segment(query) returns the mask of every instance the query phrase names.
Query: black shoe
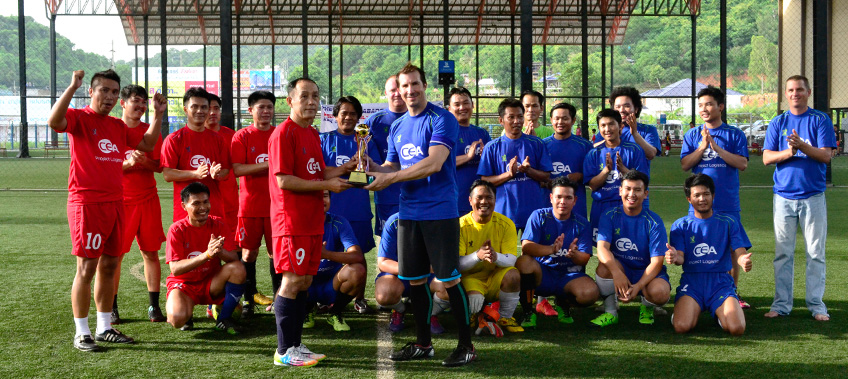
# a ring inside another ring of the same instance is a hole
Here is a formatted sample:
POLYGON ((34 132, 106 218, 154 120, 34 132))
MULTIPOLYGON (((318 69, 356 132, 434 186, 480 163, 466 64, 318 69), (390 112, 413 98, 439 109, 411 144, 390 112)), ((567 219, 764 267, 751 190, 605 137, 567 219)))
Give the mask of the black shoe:
POLYGON ((97 351, 100 349, 99 347, 92 338, 91 335, 81 335, 74 338, 74 347, 81 351, 97 351))
POLYGON ((450 356, 442 362, 442 365, 446 367, 455 367, 462 366, 471 362, 477 359, 476 351, 472 346, 470 349, 462 345, 458 345, 456 349, 452 352, 450 356))
POLYGON ((231 318, 227 318, 220 320, 216 323, 216 330, 224 331, 232 335, 239 335, 242 331, 241 327, 231 318))
POLYGON ((247 302, 243 305, 242 314, 242 318, 247 319, 252 318, 256 316, 255 305, 256 304, 247 302))
POLYGON ((422 346, 412 342, 405 344, 400 350, 391 353, 390 359, 394 361, 404 361, 430 358, 434 356, 434 350, 432 346, 422 346))
POLYGON ((135 342, 133 338, 127 336, 117 330, 113 328, 105 331, 104 333, 95 334, 95 340, 100 341, 113 343, 117 343, 130 344, 135 342))
POLYGON ((152 306, 152 305, 148 307, 148 318, 149 318, 151 322, 163 322, 167 320, 167 318, 162 314, 161 309, 157 306, 152 306))
POLYGON ((186 322, 180 329, 182 331, 189 331, 193 329, 194 328, 193 317, 190 317, 186 322))
POLYGON ((120 318, 118 309, 117 308, 113 308, 111 312, 111 317, 110 324, 113 325, 117 325, 123 323, 123 320, 120 318))

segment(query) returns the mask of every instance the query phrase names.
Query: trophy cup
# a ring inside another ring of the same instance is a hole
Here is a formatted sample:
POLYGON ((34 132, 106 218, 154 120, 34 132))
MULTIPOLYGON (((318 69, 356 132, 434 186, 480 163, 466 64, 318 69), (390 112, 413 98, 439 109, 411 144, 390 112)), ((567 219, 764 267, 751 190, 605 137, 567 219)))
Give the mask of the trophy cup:
POLYGON ((348 182, 356 186, 363 186, 370 183, 369 178, 366 172, 368 170, 367 157, 367 147, 368 143, 372 137, 369 126, 365 124, 358 124, 354 130, 354 137, 358 146, 357 153, 358 161, 356 169, 350 173, 348 182))

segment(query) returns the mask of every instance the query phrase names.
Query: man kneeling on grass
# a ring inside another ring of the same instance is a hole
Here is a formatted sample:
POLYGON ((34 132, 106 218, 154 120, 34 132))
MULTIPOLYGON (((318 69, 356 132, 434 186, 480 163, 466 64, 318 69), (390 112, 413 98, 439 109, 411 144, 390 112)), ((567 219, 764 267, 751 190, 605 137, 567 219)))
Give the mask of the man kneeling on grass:
POLYGON ((672 322, 677 333, 686 333, 696 326, 700 313, 708 309, 723 329, 736 336, 744 334, 746 324, 743 311, 739 303, 733 278, 730 273, 732 262, 736 262, 746 273, 752 269, 751 253, 747 253, 738 222, 726 215, 714 213, 712 208, 715 186, 712 178, 704 174, 697 174, 690 177, 685 181, 684 190, 688 201, 694 209, 694 213, 677 220, 671 227, 668 249, 665 262, 683 266, 683 271, 677 291, 672 322))
POLYGON ((166 306, 168 322, 176 328, 187 330, 193 327, 192 312, 194 306, 199 304, 222 305, 216 317, 216 328, 234 335, 240 333, 240 328, 231 317, 244 291, 245 270, 236 252, 237 247, 232 238, 226 239, 228 229, 221 218, 209 215, 211 207, 209 199, 210 191, 203 183, 195 182, 185 187, 181 192, 181 206, 187 213, 187 217, 172 224, 167 235, 167 262, 172 272, 167 279, 167 299, 166 306))

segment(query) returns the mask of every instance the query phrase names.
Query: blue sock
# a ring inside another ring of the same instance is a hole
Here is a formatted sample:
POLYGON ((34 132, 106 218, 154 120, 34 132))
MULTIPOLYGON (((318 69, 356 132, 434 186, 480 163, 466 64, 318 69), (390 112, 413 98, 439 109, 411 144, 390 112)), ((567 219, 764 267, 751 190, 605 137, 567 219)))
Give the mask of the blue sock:
POLYGON ((244 292, 244 285, 227 282, 225 285, 225 296, 220 314, 218 316, 218 321, 230 318, 233 312, 238 305, 241 297, 244 292))

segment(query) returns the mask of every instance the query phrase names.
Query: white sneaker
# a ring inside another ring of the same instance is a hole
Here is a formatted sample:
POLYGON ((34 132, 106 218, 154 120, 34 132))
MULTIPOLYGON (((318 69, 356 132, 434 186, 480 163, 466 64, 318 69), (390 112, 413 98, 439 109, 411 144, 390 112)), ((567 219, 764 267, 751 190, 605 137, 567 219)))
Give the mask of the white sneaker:
POLYGON ((316 365, 318 361, 305 356, 295 347, 289 347, 284 355, 280 355, 278 351, 275 348, 274 360, 274 364, 280 366, 286 366, 307 367, 316 365))
POLYGON ((298 346, 294 347, 295 349, 307 358, 313 359, 317 361, 320 361, 326 358, 326 355, 322 354, 314 353, 303 344, 302 343, 298 346))

